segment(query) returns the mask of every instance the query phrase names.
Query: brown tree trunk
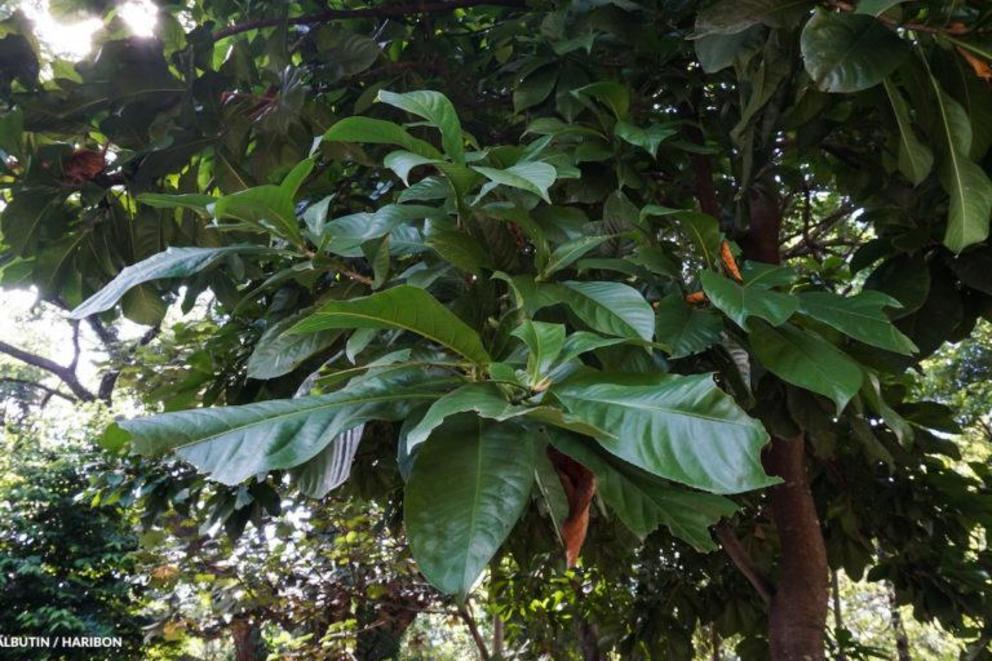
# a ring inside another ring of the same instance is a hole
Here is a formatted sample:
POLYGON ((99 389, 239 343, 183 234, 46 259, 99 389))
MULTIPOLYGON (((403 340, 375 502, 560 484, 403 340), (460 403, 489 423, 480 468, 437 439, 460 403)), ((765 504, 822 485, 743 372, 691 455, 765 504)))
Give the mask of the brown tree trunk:
POLYGON ((231 630, 235 651, 235 661, 260 661, 266 657, 261 644, 261 633, 257 626, 245 617, 238 617, 231 622, 231 630))
POLYGON ((764 461, 767 472, 782 478, 785 482, 770 489, 771 508, 778 532, 780 545, 779 578, 769 611, 769 639, 772 659, 784 661, 816 661, 824 658, 824 632, 828 610, 828 567, 825 547, 806 473, 804 438, 800 436, 793 439, 774 438, 765 454, 764 461))
POLYGON ((912 657, 910 651, 910 644, 898 606, 894 589, 890 585, 888 589, 888 594, 890 610, 890 617, 896 641, 897 655, 898 661, 912 661, 912 657))
MULTIPOLYGON (((824 634, 828 612, 828 566, 824 542, 806 472, 804 435, 791 439, 773 438, 763 457, 766 471, 783 479, 783 483, 769 489, 771 509, 780 540, 779 578, 769 609, 769 637, 771 656, 775 661, 815 661, 824 658, 824 634)), ((750 214, 748 234, 741 242, 745 258, 773 264, 780 262, 781 207, 772 182, 766 187, 757 184, 751 189, 749 203, 750 214)))

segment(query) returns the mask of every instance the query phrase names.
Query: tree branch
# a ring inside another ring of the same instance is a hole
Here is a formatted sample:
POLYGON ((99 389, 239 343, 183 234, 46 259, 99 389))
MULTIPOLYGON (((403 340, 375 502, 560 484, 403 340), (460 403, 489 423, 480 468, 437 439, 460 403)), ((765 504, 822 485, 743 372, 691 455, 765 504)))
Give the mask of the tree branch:
POLYGON ((770 581, 757 567, 751 557, 727 522, 722 522, 715 527, 716 536, 733 563, 755 589, 765 604, 770 604, 774 589, 770 581))
POLYGON ((33 388, 41 390, 47 393, 51 396, 57 396, 66 400, 74 403, 78 401, 75 397, 62 392, 57 389, 27 379, 23 379, 12 377, 0 377, 0 382, 13 383, 24 385, 33 388))
POLYGON ((517 8, 525 7, 525 0, 453 0, 449 2, 434 2, 399 5, 386 5, 372 8, 332 10, 315 14, 284 18, 268 18, 252 20, 222 28, 213 33, 214 41, 236 34, 256 29, 279 26, 284 24, 295 25, 308 25, 352 18, 372 17, 385 18, 421 14, 450 12, 460 8, 466 8, 478 6, 499 6, 517 8))
POLYGON ((59 378, 79 400, 88 402, 95 400, 96 396, 85 387, 78 379, 74 371, 51 360, 23 350, 0 340, 0 351, 20 361, 48 372, 59 378))
MULTIPOLYGON (((934 34, 957 35, 969 34, 972 30, 968 27, 960 23, 951 23, 945 26, 939 27, 932 26, 916 22, 909 22, 903 23, 883 15, 873 17, 891 29, 903 29, 934 34)), ((852 12, 856 10, 855 5, 844 0, 827 0, 826 4, 831 7, 846 12, 852 12)))
POLYGON ((458 614, 465 623, 468 628, 473 639, 479 651, 480 657, 483 661, 488 661, 491 657, 489 653, 484 640, 480 632, 474 619, 466 606, 458 606, 458 614))

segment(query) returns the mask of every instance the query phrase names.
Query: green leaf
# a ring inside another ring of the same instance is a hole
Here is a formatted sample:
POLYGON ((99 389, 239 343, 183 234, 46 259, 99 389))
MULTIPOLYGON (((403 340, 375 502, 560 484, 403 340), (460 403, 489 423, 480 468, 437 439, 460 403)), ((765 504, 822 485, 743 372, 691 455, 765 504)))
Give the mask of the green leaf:
POLYGON ((423 165, 432 165, 440 162, 436 159, 427 158, 418 154, 403 150, 398 150, 389 153, 383 160, 383 164, 394 172, 402 180, 405 185, 409 185, 408 179, 410 171, 414 168, 423 165))
POLYGON ((752 316, 764 319, 776 326, 783 324, 799 308, 799 301, 795 296, 765 289, 747 282, 742 285, 710 271, 705 271, 700 274, 700 279, 707 297, 713 304, 742 328, 746 328, 747 319, 752 316))
POLYGON ((392 122, 376 119, 356 116, 340 120, 324 133, 323 140, 330 141, 353 142, 397 145, 426 158, 433 159, 440 159, 442 154, 428 142, 413 137, 401 126, 392 122))
POLYGON ((471 169, 481 174, 495 184, 508 186, 536 194, 549 204, 548 188, 553 185, 557 177, 557 172, 553 166, 542 162, 523 162, 502 170, 490 167, 472 166, 471 169))
POLYGON ((350 475, 353 460, 366 425, 362 423, 337 435, 323 450, 293 471, 297 490, 311 498, 320 499, 345 482, 350 475))
POLYGON ((873 290, 866 290, 854 296, 846 297, 828 292, 811 292, 799 294, 800 309, 802 313, 820 321, 861 342, 902 354, 911 355, 917 351, 916 345, 895 327, 883 311, 883 307, 899 307, 899 302, 887 295, 873 290))
POLYGON ((526 414, 532 409, 511 404, 496 385, 487 383, 475 383, 465 385, 443 396, 433 403, 419 423, 408 432, 406 438, 408 452, 412 452, 417 446, 427 440, 433 431, 444 423, 447 418, 462 413, 473 412, 480 417, 500 422, 526 414))
POLYGON ((651 341, 654 335, 654 313, 650 305, 636 289, 622 283, 594 281, 589 282, 569 281, 559 284, 552 284, 541 287, 542 291, 557 301, 564 303, 586 324, 594 330, 609 335, 651 341))
POLYGON ((564 348, 566 331, 565 326, 561 324, 525 320, 522 324, 512 331, 512 335, 522 340, 529 349, 527 364, 527 371, 530 376, 532 385, 539 383, 542 377, 548 373, 564 348))
POLYGON ((630 92, 626 85, 612 81, 598 81, 571 91, 574 96, 586 96, 594 98, 604 104, 618 120, 626 119, 629 113, 630 103, 630 92))
POLYGON ((558 77, 557 66, 544 66, 529 74, 513 89, 513 103, 514 113, 518 114, 529 108, 542 102, 551 94, 558 77))
POLYGON ((892 82, 886 79, 883 83, 893 109, 899 130, 900 139, 898 157, 898 163, 899 171, 915 185, 919 185, 929 174, 933 166, 934 157, 932 151, 920 141, 912 127, 908 107, 902 95, 892 82))
POLYGON ((424 290, 410 285, 401 285, 379 293, 346 301, 334 301, 324 304, 316 312, 294 326, 289 332, 298 333, 308 333, 334 328, 400 329, 415 333, 450 349, 476 363, 483 364, 490 362, 490 358, 476 332, 424 290))
POLYGON ((670 357, 674 359, 685 357, 700 352, 719 341, 723 325, 719 316, 708 310, 697 309, 687 304, 679 294, 671 294, 660 301, 657 311, 656 333, 659 341, 665 344, 669 349, 670 357))
POLYGON ((713 74, 733 65, 738 61, 760 48, 763 30, 760 26, 754 25, 744 30, 731 34, 712 34, 694 40, 695 53, 704 71, 709 74, 713 74))
POLYGON ((697 38, 715 34, 736 34, 753 26, 761 24, 776 28, 787 27, 798 17, 805 15, 814 4, 813 0, 719 0, 700 11, 697 17, 694 36, 697 38))
POLYGON ((417 406, 437 398, 441 383, 410 372, 375 378, 328 395, 284 400, 272 400, 241 406, 196 409, 119 422, 120 426, 133 435, 133 449, 146 456, 158 456, 171 451, 217 481, 233 485, 255 475, 278 469, 288 469, 308 461, 341 433, 369 420, 402 420, 417 406))
POLYGON ((946 247, 957 254, 970 245, 982 242, 988 237, 990 216, 992 212, 992 182, 983 169, 968 156, 972 142, 972 130, 969 118, 963 107, 940 87, 936 80, 931 78, 936 93, 939 127, 944 146, 939 164, 938 173, 942 185, 950 197, 947 226, 943 242, 946 247))
POLYGON ((126 318, 138 324, 150 326, 157 326, 165 316, 167 308, 161 297, 153 288, 146 284, 142 284, 127 291, 121 299, 123 313, 126 318))
POLYGON ((210 267, 225 255, 237 253, 253 253, 272 252, 271 249, 254 246, 230 246, 215 248, 186 247, 182 248, 171 247, 136 264, 126 267, 108 284, 73 310, 70 316, 73 319, 81 319, 110 309, 130 289, 148 281, 164 278, 172 278, 189 276, 210 267))
POLYGON ((785 381, 799 387, 826 396, 836 404, 839 413, 862 386, 862 372, 858 364, 833 345, 808 331, 802 330, 790 324, 785 324, 776 328, 762 322, 756 321, 751 323, 749 338, 753 354, 768 370, 785 381))
POLYGON ((399 108, 424 119, 440 131, 444 151, 455 163, 465 163, 461 127, 456 111, 448 98, 439 92, 422 90, 399 94, 385 90, 380 90, 377 96, 377 101, 399 108))
POLYGON ((462 270, 475 275, 481 275, 483 268, 493 269, 491 254, 483 245, 468 233, 458 230, 435 230, 425 240, 426 245, 433 249, 447 262, 462 270))
POLYGON ((208 217, 212 214, 207 207, 216 202, 218 198, 203 194, 169 194, 143 193, 137 196, 137 201, 153 208, 184 208, 208 217))
POLYGON ((688 211, 679 211, 676 215, 680 229, 692 242, 707 265, 714 267, 717 261, 722 237, 717 220, 708 214, 688 211))
POLYGON ((621 120, 616 123, 614 130, 616 136, 629 143, 645 150, 653 157, 657 157, 657 151, 661 143, 668 138, 678 133, 678 129, 670 125, 660 124, 652 124, 646 128, 642 128, 621 120))
POLYGON ((558 361, 561 365, 584 353, 597 349, 616 345, 626 341, 621 338, 605 338, 594 333, 583 331, 576 331, 567 337, 563 345, 558 361))
POLYGON ((546 278, 552 274, 569 266, 587 253, 614 237, 608 236, 588 236, 576 239, 563 244, 554 250, 541 274, 541 278, 546 278))
POLYGON ((553 386, 550 391, 565 407, 573 419, 595 429, 595 436, 607 450, 624 460, 655 475, 714 493, 736 493, 764 487, 777 481, 764 473, 760 459, 761 448, 769 438, 760 422, 747 416, 728 395, 717 387, 711 374, 688 376, 653 375, 628 383, 619 378, 613 383, 608 376, 589 376, 553 386))
POLYGON ((905 0, 859 0, 857 4, 856 13, 860 14, 864 14, 872 16, 878 16, 884 13, 893 7, 907 1, 905 0))
POLYGON ((475 581, 510 532, 529 501, 536 465, 533 446, 525 429, 510 423, 492 424, 470 415, 454 418, 437 430, 419 452, 404 492, 404 512, 406 529, 412 553, 424 575, 441 591, 456 594, 463 600, 475 581))
POLYGON ((733 515, 739 509, 732 501, 722 496, 688 491, 659 481, 634 469, 604 457, 586 442, 568 433, 550 429, 553 447, 577 461, 595 474, 597 492, 629 529, 642 539, 662 525, 666 526, 672 534, 687 542, 701 552, 717 550, 708 528, 723 518, 733 515))
POLYGON ((340 336, 340 331, 327 331, 309 334, 289 333, 285 332, 302 318, 303 314, 298 314, 275 323, 264 332, 260 338, 247 362, 247 377, 255 379, 272 379, 290 373, 311 356, 328 347, 340 336))
POLYGON ((310 159, 305 159, 290 172, 279 186, 265 185, 251 188, 218 198, 214 204, 214 214, 217 219, 234 218, 267 230, 300 245, 303 241, 298 220, 295 214, 294 198, 300 185, 313 168, 314 162, 310 159))
POLYGON ((881 82, 898 67, 908 52, 908 47, 898 35, 871 16, 841 12, 817 11, 803 29, 800 42, 801 52, 806 70, 819 89, 827 92, 850 93, 870 88, 881 82))
POLYGON ((878 290, 899 301, 899 308, 890 312, 888 317, 895 319, 907 316, 920 308, 927 300, 931 283, 930 273, 923 255, 913 255, 901 254, 882 262, 867 278, 863 287, 867 290, 878 290))

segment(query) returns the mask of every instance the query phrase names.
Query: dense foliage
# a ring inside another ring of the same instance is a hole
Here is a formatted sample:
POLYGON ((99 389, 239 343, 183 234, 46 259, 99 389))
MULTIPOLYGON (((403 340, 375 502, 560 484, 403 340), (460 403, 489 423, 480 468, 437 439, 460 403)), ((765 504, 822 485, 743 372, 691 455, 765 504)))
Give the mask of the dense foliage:
MULTIPOLYGON (((121 420, 104 435, 104 446, 186 461, 220 487, 186 475, 233 534, 270 509, 280 489, 322 499, 355 471, 350 493, 403 514, 403 529, 420 572, 441 591, 463 602, 488 567, 490 606, 512 637, 533 636, 534 652, 685 659, 705 626, 716 639, 735 637, 742 658, 823 656, 829 570, 891 583, 896 601, 985 648, 992 635, 987 534, 992 522, 992 472, 980 461, 961 471, 953 409, 921 397, 916 368, 944 344, 967 338, 992 302, 988 226, 992 209, 989 9, 979 2, 587 1, 552 3, 493 0, 328 9, 316 2, 247 4, 199 0, 161 4, 156 39, 133 38, 111 11, 93 57, 73 64, 41 52, 22 14, 7 16, 0 41, 3 286, 31 286, 102 336, 121 365, 96 393, 63 380, 77 399, 109 399, 118 379, 132 379, 155 416, 121 420), (156 328, 173 302, 189 313, 199 302, 212 310, 202 321, 179 324, 162 340, 176 351, 120 346, 112 329, 119 316, 156 328), (516 605, 561 594, 562 579, 582 598, 551 612, 548 629, 517 618, 516 605), (567 639, 554 617, 574 625, 567 639)), ((171 511, 185 487, 167 478, 148 486, 149 514, 171 511)), ((110 2, 73 2, 78 11, 105 12, 110 2)))

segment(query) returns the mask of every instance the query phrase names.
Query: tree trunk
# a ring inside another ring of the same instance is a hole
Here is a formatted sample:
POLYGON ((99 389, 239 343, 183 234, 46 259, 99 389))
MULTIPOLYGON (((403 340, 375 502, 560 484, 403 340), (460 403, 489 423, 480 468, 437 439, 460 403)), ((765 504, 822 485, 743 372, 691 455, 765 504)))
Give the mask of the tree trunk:
MULTIPOLYGON (((784 482, 769 489, 770 503, 780 542, 779 578, 769 609, 769 638, 771 658, 776 661, 813 661, 824 659, 824 636, 828 611, 828 567, 825 546, 806 472, 805 457, 805 437, 801 434, 795 439, 774 438, 762 457, 767 473, 783 478, 784 482)), ((757 183, 752 186, 749 196, 750 219, 747 236, 739 242, 747 259, 774 264, 781 262, 780 246, 781 210, 774 183, 769 182, 767 186, 757 183)))
POLYGON ((898 661, 912 661, 912 657, 910 651, 910 644, 898 606, 894 589, 890 585, 888 588, 888 595, 890 610, 890 618, 896 640, 897 656, 898 661))
MULTIPOLYGON (((841 630, 844 628, 839 589, 838 571, 832 570, 830 575, 831 577, 831 590, 833 602, 833 606, 835 629, 835 637, 840 634, 841 630)), ((839 647, 838 642, 838 651, 836 655, 836 661, 847 661, 846 654, 839 647)))
POLYGON ((793 439, 774 438, 764 457, 767 472, 782 478, 785 482, 770 489, 771 508, 778 532, 780 545, 779 578, 769 611, 769 639, 772 659, 784 661, 814 661, 824 659, 824 632, 828 610, 828 567, 825 547, 806 473, 804 438, 800 436, 793 439))
POLYGON ((266 657, 261 638, 261 633, 257 625, 242 616, 232 620, 231 629, 235 651, 235 661, 260 661, 266 657))

